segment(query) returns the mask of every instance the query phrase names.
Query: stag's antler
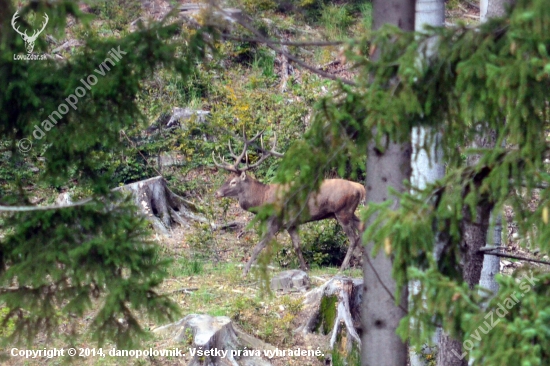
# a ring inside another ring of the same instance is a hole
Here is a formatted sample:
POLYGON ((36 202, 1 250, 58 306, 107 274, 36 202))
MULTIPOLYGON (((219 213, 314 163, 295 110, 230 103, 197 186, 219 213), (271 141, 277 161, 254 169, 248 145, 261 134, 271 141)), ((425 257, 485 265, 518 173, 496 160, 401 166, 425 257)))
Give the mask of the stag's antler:
POLYGON ((257 167, 270 156, 281 157, 285 156, 283 154, 275 151, 276 146, 277 142, 277 136, 274 132, 274 141, 270 150, 266 150, 264 146, 263 140, 263 136, 260 136, 262 156, 260 158, 257 162, 251 165, 248 164, 248 159, 246 159, 246 169, 243 170, 246 170, 253 169, 257 167))
POLYGON ((270 156, 283 157, 283 154, 275 151, 277 140, 276 134, 274 134, 274 142, 270 150, 265 149, 263 141, 263 130, 256 134, 252 139, 248 140, 246 134, 243 127, 244 148, 240 155, 237 156, 233 151, 230 140, 228 144, 230 154, 236 161, 232 164, 226 163, 223 157, 219 156, 223 164, 219 164, 216 160, 213 152, 212 155, 214 164, 219 168, 237 173, 240 173, 257 167, 270 156), (262 156, 256 163, 249 165, 247 152, 248 146, 258 138, 260 136, 262 156), (246 166, 242 168, 237 168, 242 161, 244 157, 246 166))

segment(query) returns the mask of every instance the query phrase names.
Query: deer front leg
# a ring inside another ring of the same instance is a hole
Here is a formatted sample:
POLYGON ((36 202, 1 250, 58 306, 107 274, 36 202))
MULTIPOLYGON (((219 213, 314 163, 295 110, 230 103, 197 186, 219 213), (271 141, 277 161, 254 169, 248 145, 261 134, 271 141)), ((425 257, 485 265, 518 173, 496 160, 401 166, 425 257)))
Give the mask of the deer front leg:
POLYGON ((296 227, 289 227, 287 230, 290 236, 296 253, 298 257, 300 263, 300 267, 303 271, 307 271, 308 267, 303 257, 301 250, 300 240, 298 232, 296 227))
POLYGON ((252 252, 251 256, 249 260, 243 269, 243 278, 247 275, 252 265, 256 260, 260 253, 267 245, 273 238, 279 229, 279 224, 272 218, 267 225, 267 232, 258 244, 254 248, 252 252))

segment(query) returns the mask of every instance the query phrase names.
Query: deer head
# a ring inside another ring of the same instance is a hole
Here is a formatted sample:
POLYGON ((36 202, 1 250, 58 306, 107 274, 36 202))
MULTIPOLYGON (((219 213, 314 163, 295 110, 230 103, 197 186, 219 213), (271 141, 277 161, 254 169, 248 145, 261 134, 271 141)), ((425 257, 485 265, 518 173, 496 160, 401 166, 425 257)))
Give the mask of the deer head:
POLYGON ((25 43, 26 49, 29 54, 33 52, 35 42, 37 38, 45 28, 47 24, 49 19, 46 13, 44 15, 45 22, 42 24, 42 28, 39 31, 35 30, 31 36, 27 36, 27 31, 23 32, 19 31, 19 26, 16 27, 16 21, 19 16, 17 10, 12 18, 11 23, 13 28, 17 33, 21 35, 25 43))
POLYGON ((215 194, 217 198, 226 197, 238 197, 244 193, 248 192, 250 184, 253 183, 253 179, 246 174, 246 171, 253 169, 257 167, 270 156, 281 157, 284 155, 275 151, 277 139, 276 134, 270 151, 264 147, 263 138, 263 130, 248 141, 246 134, 243 129, 244 144, 243 151, 238 156, 234 153, 230 142, 228 143, 230 154, 235 160, 233 164, 228 164, 223 158, 219 157, 221 164, 217 162, 212 152, 212 155, 214 163, 217 167, 231 172, 232 173, 226 181, 215 194), (248 154, 247 150, 251 143, 258 139, 260 137, 260 149, 262 154, 259 160, 253 164, 249 164, 248 159, 248 154), (243 161, 244 158, 244 166, 240 167, 239 166, 243 161))

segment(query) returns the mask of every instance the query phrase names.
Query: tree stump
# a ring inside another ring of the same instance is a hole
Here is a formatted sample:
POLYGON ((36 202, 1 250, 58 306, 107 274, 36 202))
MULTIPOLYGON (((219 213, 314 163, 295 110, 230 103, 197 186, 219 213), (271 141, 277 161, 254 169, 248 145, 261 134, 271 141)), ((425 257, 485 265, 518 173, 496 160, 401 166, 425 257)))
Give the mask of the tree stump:
POLYGON ((231 322, 230 318, 223 316, 213 317, 208 315, 191 314, 176 322, 153 330, 156 334, 169 334, 175 342, 188 344, 187 354, 192 357, 189 366, 245 366, 249 365, 260 366, 272 366, 264 357, 263 350, 275 351, 275 347, 243 332, 231 322), (211 351, 206 355, 197 351, 211 351))
POLYGON ((296 330, 306 338, 308 334, 319 332, 325 335, 330 335, 329 345, 333 352, 333 364, 336 358, 346 359, 349 364, 360 360, 361 341, 360 336, 361 328, 360 313, 363 290, 363 280, 359 278, 355 279, 343 276, 335 276, 323 285, 308 292, 305 297, 302 318, 304 319, 301 324, 296 330))
POLYGON ((209 223, 207 219, 197 214, 196 206, 191 202, 179 196, 171 191, 167 186, 165 179, 161 176, 156 177, 122 186, 114 189, 113 191, 117 191, 126 192, 132 195, 135 204, 145 216, 152 224, 156 231, 169 235, 169 230, 175 223, 186 227, 190 226, 188 222, 192 220, 205 223, 209 223))

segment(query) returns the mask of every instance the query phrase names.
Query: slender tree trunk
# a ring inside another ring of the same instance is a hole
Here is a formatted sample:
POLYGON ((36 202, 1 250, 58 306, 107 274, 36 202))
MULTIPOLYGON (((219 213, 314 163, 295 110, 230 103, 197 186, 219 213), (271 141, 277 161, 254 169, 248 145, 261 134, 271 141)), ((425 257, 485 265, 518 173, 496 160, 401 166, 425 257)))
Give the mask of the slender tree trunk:
MULTIPOLYGON (((401 296, 397 306, 394 296, 397 289, 395 281, 392 277, 392 260, 383 252, 379 252, 374 258, 372 254, 373 243, 367 243, 366 249, 363 254, 363 266, 364 288, 362 312, 362 323, 363 327, 362 342, 362 366, 377 366, 381 365, 394 366, 402 366, 407 364, 407 346, 395 332, 400 321, 406 313, 408 292, 406 287, 401 290, 401 296)), ((403 181, 410 177, 410 161, 411 149, 410 144, 399 144, 389 143, 386 150, 382 153, 372 146, 369 147, 367 163, 367 177, 366 181, 367 193, 370 202, 381 202, 395 199, 388 194, 388 187, 392 187, 400 191, 404 190, 403 181)), ((393 207, 397 207, 398 203, 396 200, 393 207)))
MULTIPOLYGON (((496 274, 500 272, 500 260, 497 256, 485 255, 483 265, 480 282, 480 285, 496 294, 499 288, 494 278, 496 274)), ((515 2, 515 0, 480 0, 480 20, 483 22, 492 17, 503 16, 507 7, 512 6, 515 2)), ((494 223, 493 242, 488 244, 495 246, 501 246, 502 224, 502 214, 493 212, 492 211, 490 221, 494 223)))
POLYGON ((489 221, 492 205, 484 200, 478 204, 475 217, 471 217, 470 207, 465 206, 462 211, 463 217, 461 225, 463 234, 461 244, 461 252, 463 264, 463 279, 472 290, 480 281, 484 255, 478 250, 485 245, 487 240, 487 234, 489 227, 489 221))
MULTIPOLYGON (((491 291, 491 292, 495 294, 499 291, 499 286, 495 279, 495 275, 500 272, 500 258, 493 255, 485 255, 484 258, 480 281, 480 286, 491 291)), ((502 214, 492 211, 490 217, 490 222, 494 224, 493 237, 492 243, 488 243, 496 247, 501 245, 502 225, 502 214)))
MULTIPOLYGON (((363 254, 363 267, 364 287, 362 313, 361 315, 363 331, 362 335, 361 360, 361 366, 402 366, 407 364, 407 344, 396 334, 396 330, 407 309, 407 287, 401 289, 401 295, 396 304, 395 295, 397 289, 395 281, 392 277, 392 259, 382 251, 372 258, 373 243, 366 243, 366 249, 363 254)), ((399 203, 394 197, 389 196, 388 188, 392 187, 398 191, 404 191, 403 181, 410 178, 411 170, 411 143, 397 144, 389 142, 385 145, 382 141, 383 151, 371 143, 368 148, 366 188, 368 200, 372 202, 394 201, 394 209, 399 203)), ((396 25, 405 30, 414 31, 414 1, 406 0, 373 0, 373 29, 377 29, 386 23, 396 25)))
MULTIPOLYGON (((431 144, 429 153, 421 148, 424 144, 426 139, 426 135, 432 132, 425 128, 414 128, 412 132, 412 157, 411 161, 412 171, 411 184, 419 189, 423 189, 429 184, 444 177, 445 173, 445 167, 442 161, 443 157, 443 151, 437 148, 435 142, 439 139, 437 136, 435 141, 431 144)), ((415 31, 422 31, 426 25, 435 26, 444 26, 445 16, 445 4, 444 0, 416 0, 415 31)), ((410 361, 410 366, 424 366, 426 362, 419 354, 420 350, 416 350, 411 349, 409 353, 410 361)), ((425 56, 429 58, 432 54, 431 48, 436 39, 432 39, 426 46, 427 48, 423 54, 418 57, 425 56)), ((412 294, 418 292, 419 283, 416 281, 409 282, 409 292, 412 294)), ((437 344, 439 331, 434 336, 433 342, 437 344)))

